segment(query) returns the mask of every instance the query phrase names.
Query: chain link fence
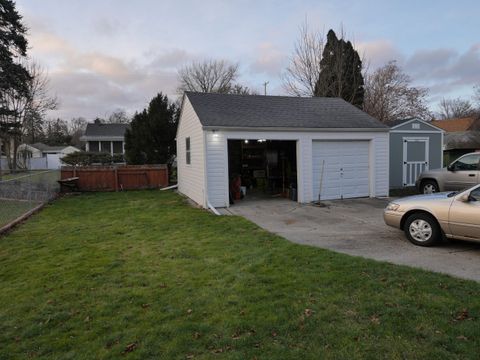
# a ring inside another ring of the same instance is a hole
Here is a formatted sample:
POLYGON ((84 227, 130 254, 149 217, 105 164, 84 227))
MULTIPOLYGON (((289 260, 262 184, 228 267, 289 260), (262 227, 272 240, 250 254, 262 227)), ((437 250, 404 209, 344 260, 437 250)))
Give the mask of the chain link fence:
POLYGON ((0 229, 6 227, 17 219, 43 204, 55 198, 60 190, 58 182, 60 178, 60 170, 47 170, 45 171, 35 171, 21 172, 13 174, 3 174, 0 178, 0 229))

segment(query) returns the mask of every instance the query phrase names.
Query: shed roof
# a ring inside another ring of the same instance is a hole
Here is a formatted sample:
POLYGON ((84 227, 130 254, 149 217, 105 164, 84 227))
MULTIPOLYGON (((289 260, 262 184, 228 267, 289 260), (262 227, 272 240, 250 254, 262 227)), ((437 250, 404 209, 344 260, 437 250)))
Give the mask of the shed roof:
POLYGON ((440 128, 435 126, 431 121, 425 121, 421 119, 413 117, 409 117, 411 118, 402 119, 388 122, 388 124, 386 124, 390 126, 392 132, 396 131, 396 130, 400 129, 400 130, 404 128, 403 125, 407 125, 410 123, 418 122, 425 125, 426 126, 432 130, 430 131, 439 132, 444 132, 444 130, 440 128))
POLYGON ((345 129, 349 128, 387 130, 388 127, 353 105, 340 98, 304 97, 271 96, 249 95, 239 95, 208 93, 185 92, 204 127, 275 128, 298 128, 345 129))
POLYGON ((127 124, 109 123, 108 124, 102 123, 88 123, 85 132, 84 137, 96 137, 100 136, 105 137, 123 137, 127 128, 131 125, 127 124))
POLYGON ((48 145, 43 143, 36 143, 28 145, 39 150, 43 152, 54 151, 60 151, 66 148, 67 147, 69 147, 69 145, 53 146, 48 145))

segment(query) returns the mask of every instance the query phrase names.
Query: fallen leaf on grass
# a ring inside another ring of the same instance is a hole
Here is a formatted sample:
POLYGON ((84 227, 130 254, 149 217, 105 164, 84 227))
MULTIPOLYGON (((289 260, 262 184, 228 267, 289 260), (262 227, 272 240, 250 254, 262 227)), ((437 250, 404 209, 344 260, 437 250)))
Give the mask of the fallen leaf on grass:
POLYGON ((308 309, 308 308, 304 310, 304 313, 306 317, 309 317, 313 315, 314 311, 312 309, 308 309))
POLYGON ((188 309, 187 312, 187 314, 190 314, 194 311, 192 309, 188 309))
POLYGON ((144 304, 143 304, 140 306, 144 309, 151 307, 150 306, 150 304, 146 303, 144 304))
POLYGON ((464 341, 468 340, 468 338, 462 335, 458 336, 455 338, 458 340, 464 340, 464 341))
POLYGON ((370 317, 370 322, 376 325, 380 324, 380 318, 378 316, 374 315, 370 317))
POLYGON ((472 319, 469 316, 468 310, 466 309, 464 309, 458 313, 454 320, 455 321, 460 321, 472 319))
POLYGON ((278 336, 276 335, 278 334, 274 331, 272 331, 271 335, 274 337, 278 336))
POLYGON ((135 342, 127 345, 122 353, 122 354, 126 354, 131 352, 134 351, 137 347, 137 343, 135 342))
POLYGON ((198 332, 196 332, 193 334, 193 338, 195 339, 199 339, 201 336, 202 335, 198 332))

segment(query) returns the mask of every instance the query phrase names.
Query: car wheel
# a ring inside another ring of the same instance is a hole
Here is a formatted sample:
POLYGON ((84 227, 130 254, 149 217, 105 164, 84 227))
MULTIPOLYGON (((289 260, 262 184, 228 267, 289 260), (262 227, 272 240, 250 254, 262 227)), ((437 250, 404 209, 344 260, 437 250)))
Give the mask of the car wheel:
POLYGON ((439 192, 439 188, 437 182, 433 180, 427 180, 422 182, 421 189, 423 194, 430 194, 434 193, 439 192))
POLYGON ((404 227, 405 234, 409 241, 416 245, 423 246, 431 246, 438 242, 441 234, 441 231, 438 224, 433 216, 423 213, 417 213, 409 216, 406 221, 404 227))

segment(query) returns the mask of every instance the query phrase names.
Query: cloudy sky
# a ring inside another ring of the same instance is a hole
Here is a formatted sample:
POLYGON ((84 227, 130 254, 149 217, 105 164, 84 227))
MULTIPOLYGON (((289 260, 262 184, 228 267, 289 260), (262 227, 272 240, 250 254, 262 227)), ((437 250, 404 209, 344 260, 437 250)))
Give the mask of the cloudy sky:
POLYGON ((469 100, 474 85, 480 83, 480 30, 478 24, 479 0, 422 0, 336 1, 248 0, 134 0, 17 0, 17 6, 29 29, 30 55, 47 69, 51 80, 51 90, 60 99, 60 108, 49 115, 67 119, 80 116, 92 119, 98 116, 103 117, 120 107, 130 113, 143 109, 151 98, 159 91, 176 97, 176 72, 179 67, 194 60, 213 58, 226 59, 240 64, 241 75, 240 82, 260 91, 263 82, 269 81, 268 94, 284 94, 281 84, 281 74, 285 69, 301 24, 307 19, 310 26, 326 33, 330 28, 339 29, 342 24, 348 36, 368 60, 370 70, 395 59, 415 81, 415 85, 429 87, 432 108, 441 97, 462 97, 469 100))

